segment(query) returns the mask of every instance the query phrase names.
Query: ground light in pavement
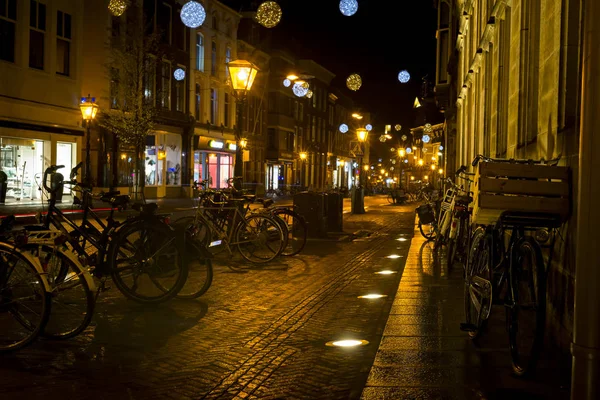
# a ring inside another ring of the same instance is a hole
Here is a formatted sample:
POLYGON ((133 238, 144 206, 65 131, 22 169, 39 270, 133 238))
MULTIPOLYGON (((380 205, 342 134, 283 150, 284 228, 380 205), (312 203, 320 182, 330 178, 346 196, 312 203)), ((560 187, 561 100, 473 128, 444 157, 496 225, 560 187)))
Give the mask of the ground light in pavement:
POLYGON ((408 239, 403 237, 398 238, 395 240, 403 242, 405 241, 408 241, 408 239))
POLYGON ((397 272, 398 271, 387 270, 384 270, 380 271, 374 273, 376 274, 387 275, 396 274, 397 272))
POLYGON ((369 342, 365 340, 341 340, 337 341, 331 341, 326 343, 326 346, 333 347, 350 347, 363 346, 368 344, 369 342))
POLYGON ((387 295, 377 294, 370 294, 366 295, 358 296, 358 298, 371 299, 377 299, 387 297, 387 295))
POLYGON ((393 259, 397 259, 401 257, 402 257, 402 256, 395 254, 390 255, 386 256, 386 258, 393 259))

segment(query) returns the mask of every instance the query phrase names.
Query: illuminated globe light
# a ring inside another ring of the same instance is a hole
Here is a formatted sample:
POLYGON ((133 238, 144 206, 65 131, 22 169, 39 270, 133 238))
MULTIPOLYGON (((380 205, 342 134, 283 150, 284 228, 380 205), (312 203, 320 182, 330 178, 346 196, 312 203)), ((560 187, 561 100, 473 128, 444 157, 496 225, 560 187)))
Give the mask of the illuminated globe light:
POLYGON ((401 139, 404 141, 408 140, 407 139, 407 136, 406 135, 402 135, 401 139))
POLYGON ((302 97, 306 96, 309 90, 307 85, 306 82, 295 82, 292 89, 294 94, 298 97, 302 97))
POLYGON ((184 78, 185 80, 185 72, 183 69, 179 68, 177 68, 173 73, 175 80, 180 81, 182 81, 184 78))
POLYGON ((286 79, 283 80, 283 83, 284 87, 290 87, 291 85, 291 80, 290 80, 286 78, 286 79))
POLYGON ((441 151, 445 150, 444 149, 444 148, 441 144, 439 147, 440 152, 441 151))
POLYGON ((405 151, 406 151, 406 154, 410 154, 412 152, 412 148, 411 147, 407 147, 405 151))
POLYGON ((405 158, 404 163, 408 163, 408 159, 406 159, 405 158))
POLYGON ((379 139, 381 143, 382 142, 385 142, 386 140, 386 139, 385 135, 381 135, 379 139))
POLYGON ((365 128, 367 131, 371 131, 372 130, 372 126, 371 124, 367 124, 365 127, 365 128))
POLYGON ((342 133, 347 133, 349 129, 347 125, 345 124, 341 124, 339 127, 339 131, 342 133))
POLYGON ((354 91, 358 91, 360 88, 362 84, 362 80, 359 74, 352 74, 346 79, 346 84, 349 89, 354 91))
POLYGON ((398 131, 402 130, 401 129, 401 125, 400 124, 396 124, 395 126, 395 130, 398 131))
POLYGON ((354 15, 357 12, 358 8, 358 4, 357 0, 341 0, 339 4, 339 8, 342 14, 346 16, 350 16, 354 15))
POLYGON ((125 11, 127 7, 127 4, 125 0, 110 0, 108 7, 109 10, 113 16, 118 17, 122 15, 125 11))
POLYGON ((256 15, 256 19, 258 23, 267 28, 273 28, 281 21, 282 13, 281 7, 274 1, 265 1, 258 7, 256 15))
POLYGON ((206 18, 206 12, 203 6, 199 3, 195 1, 190 1, 181 8, 180 17, 184 25, 190 28, 196 28, 202 25, 206 18))
POLYGON ((426 134, 422 136, 422 141, 425 143, 429 143, 430 141, 430 136, 426 134))
POLYGON ((398 76, 398 80, 402 83, 407 83, 410 79, 410 75, 407 70, 403 70, 399 72, 398 76))
POLYGON ((432 125, 430 123, 426 123, 423 128, 424 132, 429 133, 431 133, 433 130, 432 125))

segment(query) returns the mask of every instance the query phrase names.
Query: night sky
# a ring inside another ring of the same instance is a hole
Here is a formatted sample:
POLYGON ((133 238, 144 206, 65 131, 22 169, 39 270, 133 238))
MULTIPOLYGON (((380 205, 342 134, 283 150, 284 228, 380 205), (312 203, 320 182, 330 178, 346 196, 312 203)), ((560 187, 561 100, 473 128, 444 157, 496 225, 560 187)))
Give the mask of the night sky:
MULTIPOLYGON (((300 58, 311 58, 337 75, 332 84, 343 89, 363 110, 373 112, 375 133, 382 133, 384 124, 401 124, 405 129, 414 126, 413 101, 420 93, 422 78, 427 75, 434 82, 436 41, 435 36, 437 13, 432 0, 399 1, 395 0, 358 0, 359 6, 357 13, 349 17, 343 16, 339 10, 339 0, 277 0, 283 11, 282 23, 272 29, 274 34, 289 41, 291 51, 300 58), (350 73, 359 73, 364 83, 358 92, 353 92, 344 87, 346 78, 350 73), (398 71, 407 69, 411 75, 410 83, 402 84, 397 80, 398 71)), ((256 10, 258 2, 247 0, 222 0, 223 3, 238 11, 256 10)))

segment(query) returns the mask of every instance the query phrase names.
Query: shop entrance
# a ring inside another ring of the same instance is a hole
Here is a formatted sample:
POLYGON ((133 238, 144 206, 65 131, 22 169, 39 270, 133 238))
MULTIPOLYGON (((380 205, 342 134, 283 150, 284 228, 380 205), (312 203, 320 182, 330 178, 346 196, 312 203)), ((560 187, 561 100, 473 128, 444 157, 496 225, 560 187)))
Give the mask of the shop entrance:
POLYGON ((44 142, 39 140, 28 140, 16 138, 0 138, 0 168, 7 176, 7 184, 6 203, 15 202, 25 200, 39 200, 41 195, 37 189, 41 184, 44 168, 44 142))

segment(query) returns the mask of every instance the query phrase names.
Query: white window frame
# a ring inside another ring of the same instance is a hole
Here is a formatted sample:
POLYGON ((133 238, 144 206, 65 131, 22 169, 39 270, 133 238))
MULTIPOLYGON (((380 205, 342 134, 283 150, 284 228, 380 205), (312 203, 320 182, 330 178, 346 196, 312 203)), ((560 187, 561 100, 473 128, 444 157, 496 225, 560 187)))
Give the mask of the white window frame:
POLYGON ((203 34, 204 33, 198 32, 196 34, 196 69, 201 72, 205 72, 205 38, 203 34), (201 38, 201 45, 199 45, 199 38, 201 38))
POLYGON ((171 62, 169 60, 163 59, 161 65, 160 75, 161 79, 161 96, 160 100, 161 102, 160 107, 166 109, 171 110, 171 103, 172 89, 171 85, 172 73, 173 71, 171 62), (165 98, 164 81, 165 77, 163 74, 163 68, 165 64, 169 64, 169 73, 167 74, 168 80, 168 88, 167 105, 165 108, 164 103, 165 98))

